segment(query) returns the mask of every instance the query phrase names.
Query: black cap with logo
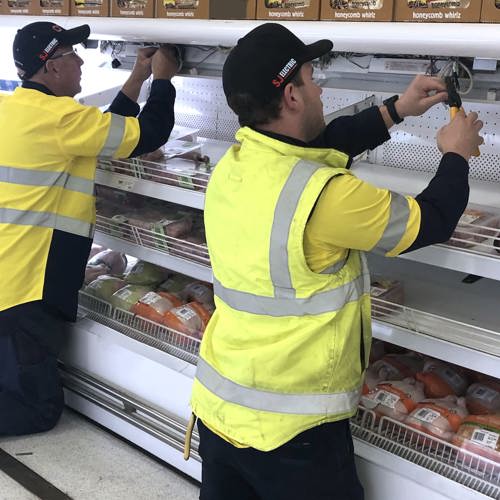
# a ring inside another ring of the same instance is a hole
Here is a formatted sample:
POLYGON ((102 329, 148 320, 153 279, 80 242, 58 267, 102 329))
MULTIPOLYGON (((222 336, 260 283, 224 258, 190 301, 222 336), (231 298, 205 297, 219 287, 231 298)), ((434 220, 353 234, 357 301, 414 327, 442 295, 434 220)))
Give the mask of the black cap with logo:
POLYGON ((13 51, 14 61, 17 68, 20 78, 25 80, 31 78, 45 63, 55 52, 59 46, 71 46, 86 41, 90 34, 90 29, 89 25, 83 25, 70 29, 66 30, 60 26, 51 22, 35 22, 27 25, 18 31, 15 37, 13 45, 13 51))
POLYGON ((263 103, 267 103, 281 94, 284 87, 293 77, 304 63, 311 61, 331 51, 334 44, 329 40, 324 39, 309 45, 305 44, 288 29, 278 23, 266 23, 259 26, 240 39, 227 58, 223 68, 223 88, 227 99, 235 93, 247 93, 263 103))

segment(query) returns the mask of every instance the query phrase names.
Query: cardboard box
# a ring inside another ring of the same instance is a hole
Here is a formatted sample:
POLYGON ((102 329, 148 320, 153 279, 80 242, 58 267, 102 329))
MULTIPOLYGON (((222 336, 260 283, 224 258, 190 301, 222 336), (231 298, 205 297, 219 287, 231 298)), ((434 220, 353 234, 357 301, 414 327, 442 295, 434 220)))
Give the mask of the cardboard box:
POLYGON ((256 17, 257 19, 277 21, 282 20, 319 20, 320 0, 257 0, 257 6, 256 17))
POLYGON ((110 0, 110 15, 113 17, 121 17, 144 18, 153 18, 154 14, 155 0, 110 0))
POLYGON ((49 16, 68 16, 70 11, 70 0, 2 0, 2 13, 12 15, 26 15, 49 16))
POLYGON ((482 4, 482 8, 480 20, 485 23, 500 23, 500 0, 483 0, 482 4))
POLYGON ((443 22, 447 23, 456 22, 479 22, 481 7, 481 0, 396 0, 394 20, 397 21, 422 22, 443 22))
POLYGON ((256 13, 256 6, 257 0, 156 0, 156 12, 155 17, 160 18, 195 19, 255 19, 256 13))
POLYGON ((96 17, 108 17, 110 14, 110 0, 70 0, 70 16, 96 17))
POLYGON ((321 20, 348 21, 392 21, 393 17, 394 4, 394 0, 322 0, 320 18, 321 20))

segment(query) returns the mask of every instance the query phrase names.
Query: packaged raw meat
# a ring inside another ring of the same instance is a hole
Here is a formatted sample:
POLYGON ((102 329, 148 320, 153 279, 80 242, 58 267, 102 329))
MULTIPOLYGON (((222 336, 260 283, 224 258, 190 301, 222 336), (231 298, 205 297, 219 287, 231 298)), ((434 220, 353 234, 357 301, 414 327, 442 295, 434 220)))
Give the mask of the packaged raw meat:
POLYGON ((182 274, 176 273, 170 276, 169 278, 159 285, 159 290, 169 292, 178 296, 182 299, 187 298, 182 294, 186 286, 193 282, 193 278, 182 274))
POLYGON ((119 278, 111 276, 106 275, 102 275, 87 285, 84 290, 87 293, 107 302, 110 302, 113 295, 116 291, 120 289, 126 285, 125 281, 119 278))
POLYGON ((88 265, 93 266, 105 265, 108 269, 108 274, 118 275, 122 274, 125 270, 127 266, 127 256, 123 253, 112 250, 104 250, 93 257, 89 260, 88 265))
POLYGON ((159 248, 167 250, 174 244, 165 237, 178 238, 187 235, 190 231, 192 227, 192 219, 190 214, 184 211, 162 210, 155 208, 149 208, 140 210, 127 214, 128 223, 133 226, 138 228, 138 234, 141 244, 148 247, 159 248))
POLYGON ((490 238, 492 238, 497 234, 500 223, 500 215, 473 208, 467 208, 460 219, 456 229, 448 243, 450 245, 462 248, 470 248, 490 238))
POLYGON ((200 304, 196 302, 192 302, 173 309, 164 314, 163 324, 169 328, 194 337, 201 339, 204 330, 210 318, 210 313, 200 304))
POLYGON ((169 277, 170 271, 154 264, 143 261, 138 261, 126 275, 124 280, 129 284, 155 286, 162 282, 169 277))
POLYGON ((484 380, 481 382, 472 384, 468 389, 466 395, 466 400, 469 411, 473 414, 479 415, 500 413, 500 381, 492 379, 488 380, 484 380))
POLYGON ((85 271, 84 284, 86 285, 97 279, 99 277, 103 275, 109 274, 109 267, 103 263, 99 265, 87 265, 85 271))
POLYGON ((166 292, 150 292, 145 295, 131 308, 131 312, 157 323, 162 323, 165 313, 175 307, 178 307, 182 305, 182 301, 174 295, 166 292))
POLYGON ((367 394, 361 397, 361 402, 363 406, 370 410, 374 410, 377 416, 386 416, 401 421, 405 419, 407 415, 413 411, 418 403, 422 401, 425 397, 423 390, 423 384, 412 378, 406 378, 401 381, 388 381, 379 384, 367 394))
POLYGON ((95 243, 92 243, 91 251, 90 252, 88 260, 89 258, 89 260, 95 255, 101 252, 106 249, 104 247, 95 243))
MULTIPOLYGON (((500 413, 493 415, 480 415, 468 416, 461 425, 455 437, 453 438, 452 443, 463 449, 493 461, 500 464, 500 413)), ((471 464, 471 458, 464 454, 461 458, 471 464)))
POLYGON ((212 312, 215 306, 214 303, 214 294, 213 289, 210 284, 203 282, 195 281, 188 284, 183 290, 182 295, 189 301, 195 301, 204 305, 206 309, 212 312))
POLYGON ((378 383, 389 380, 401 380, 408 377, 414 378, 417 372, 421 371, 423 367, 423 359, 417 354, 411 352, 406 354, 387 354, 380 360, 370 365, 366 371, 363 391, 364 395, 374 388, 378 383))
POLYGON ((126 311, 130 311, 135 304, 145 295, 151 291, 151 287, 147 286, 135 285, 126 285, 117 291, 113 294, 110 301, 113 307, 121 309, 126 311))
POLYGON ((416 374, 416 379, 424 383, 425 389, 425 394, 427 398, 442 398, 448 395, 453 395, 460 396, 464 395, 468 385, 468 381, 465 370, 460 367, 429 358, 424 364, 423 371, 416 374))
MULTIPOLYGON (((372 298, 393 303, 402 305, 404 302, 404 289, 402 283, 398 281, 375 277, 372 279, 370 291, 372 298)), ((375 318, 380 318, 391 313, 391 306, 382 302, 378 302, 376 300, 372 302, 372 316, 375 318)))
POLYGON ((406 424, 421 431, 443 440, 450 441, 458 430, 461 423, 468 414, 464 398, 458 398, 455 396, 446 396, 445 398, 437 399, 427 399, 417 404, 416 408, 408 416, 405 421, 406 424))

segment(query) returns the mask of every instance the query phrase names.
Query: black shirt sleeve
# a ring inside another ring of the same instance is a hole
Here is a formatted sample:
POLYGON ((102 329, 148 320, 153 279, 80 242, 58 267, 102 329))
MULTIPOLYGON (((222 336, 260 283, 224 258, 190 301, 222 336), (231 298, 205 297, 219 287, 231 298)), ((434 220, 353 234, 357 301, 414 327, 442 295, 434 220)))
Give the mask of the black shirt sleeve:
POLYGON ((109 107, 105 112, 110 112, 118 115, 125 116, 133 116, 135 117, 139 114, 140 108, 139 104, 134 101, 120 91, 114 99, 109 107))
POLYGON ((436 174, 427 187, 415 198, 421 208, 421 220, 419 232, 414 242, 405 252, 414 250, 437 243, 445 242, 451 237, 462 214, 467 206, 469 195, 469 184, 468 180, 469 166, 467 161, 460 155, 453 153, 447 153, 442 158, 436 174))
POLYGON ((175 120, 174 113, 174 105, 176 94, 175 88, 169 80, 156 79, 152 83, 149 97, 138 117, 140 129, 140 136, 138 144, 129 157, 136 156, 153 151, 163 145, 168 139, 173 128, 175 120))
POLYGON ((378 106, 373 106, 351 116, 342 116, 330 122, 318 138, 309 143, 310 147, 327 148, 333 148, 343 152, 352 157, 357 155, 368 149, 373 149, 389 139, 390 136, 381 114, 378 106))

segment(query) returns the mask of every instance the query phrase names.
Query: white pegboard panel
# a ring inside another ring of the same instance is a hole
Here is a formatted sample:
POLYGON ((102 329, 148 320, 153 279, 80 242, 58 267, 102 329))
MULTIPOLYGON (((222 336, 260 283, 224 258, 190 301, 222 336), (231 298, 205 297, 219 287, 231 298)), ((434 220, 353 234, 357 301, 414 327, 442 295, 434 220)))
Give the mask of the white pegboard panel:
MULTIPOLYGON (((403 169, 430 172, 434 172, 438 166, 441 156, 436 144, 436 136, 439 129, 449 122, 449 108, 444 105, 438 105, 429 110, 423 117, 409 117, 401 124, 391 129, 391 139, 369 154, 370 162, 403 169)), ((470 177, 479 180, 493 182, 500 182, 500 103, 468 102, 464 101, 464 107, 467 112, 472 110, 477 111, 484 125, 481 133, 486 141, 481 147, 481 156, 470 160, 470 177)), ((380 94, 381 100, 389 94, 380 94)))
MULTIPOLYGON (((178 76, 173 81, 177 91, 175 110, 176 124, 200 130, 198 136, 225 141, 234 141, 234 136, 239 127, 237 118, 232 110, 228 107, 222 87, 221 78, 178 76)), ((324 114, 328 114, 362 100, 373 94, 362 91, 338 90, 327 88, 323 88, 322 98, 324 106, 324 114)))

